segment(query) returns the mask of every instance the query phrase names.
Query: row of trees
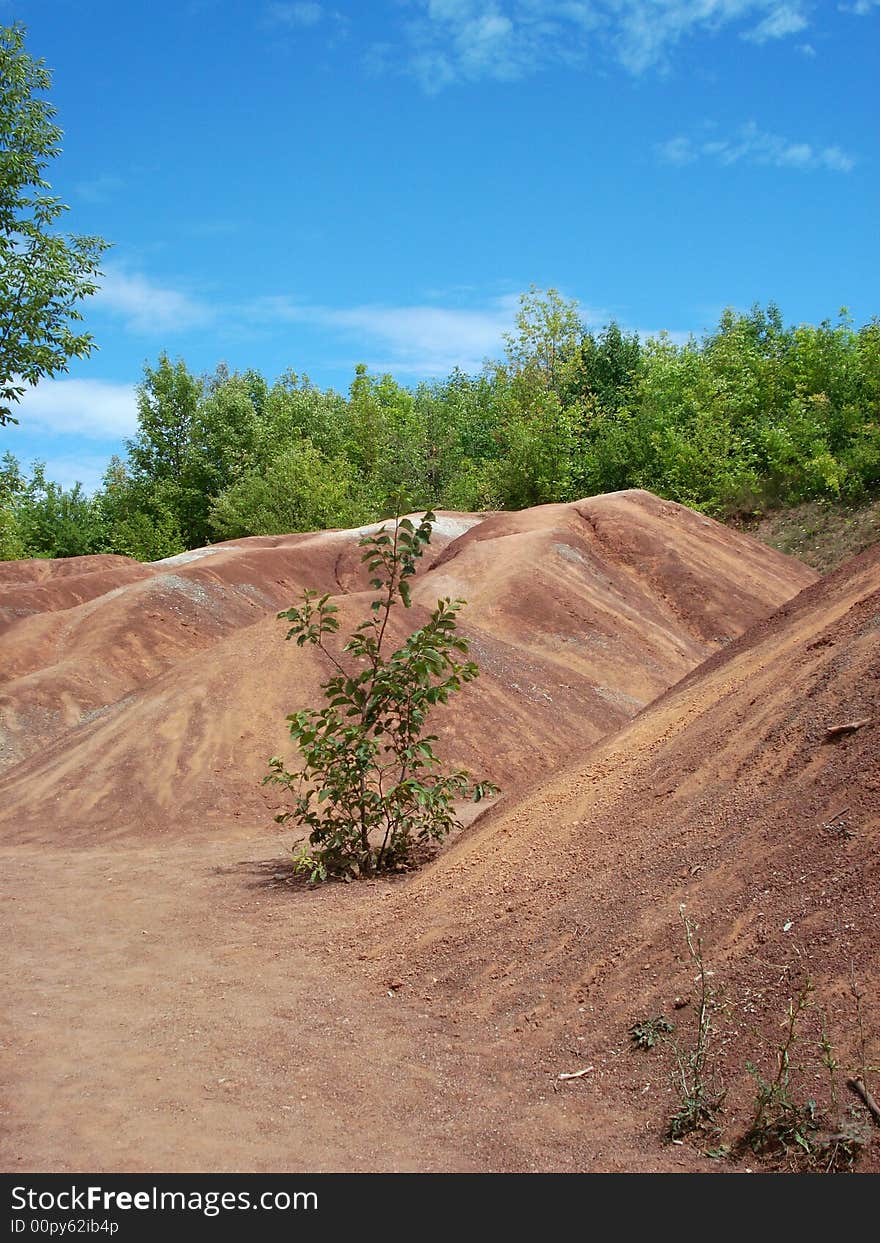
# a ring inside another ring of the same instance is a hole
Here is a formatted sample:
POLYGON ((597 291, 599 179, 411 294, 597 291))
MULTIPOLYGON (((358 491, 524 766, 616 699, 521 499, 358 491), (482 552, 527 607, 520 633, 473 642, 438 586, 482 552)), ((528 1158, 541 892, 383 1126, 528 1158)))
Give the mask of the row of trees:
POLYGON ((271 385, 256 371, 230 373, 224 365, 205 378, 165 355, 146 368, 138 396, 139 426, 124 459, 113 458, 97 495, 57 487, 37 464, 29 478, 8 454, 0 474, 0 558, 113 551, 148 560, 224 538, 361 524, 388 515, 402 489, 412 508, 510 509, 639 486, 721 517, 807 498, 859 499, 880 483, 880 320, 856 329, 843 311, 836 322, 786 327, 775 305, 741 314, 728 310, 704 340, 677 344, 665 335, 643 341, 612 323, 598 333, 584 329, 575 303, 535 288, 522 297, 515 331, 507 337, 505 356, 471 377, 460 373, 412 389, 358 366, 347 395, 315 387, 307 378, 289 371, 271 385))
MULTIPOLYGON (((0 559, 110 551, 150 560, 217 539, 359 523, 387 515, 403 491, 413 508, 510 509, 638 485, 718 515, 807 497, 859 498, 880 480, 880 323, 876 318, 857 331, 844 313, 836 323, 786 328, 776 307, 724 314, 714 333, 679 346, 665 335, 643 342, 612 324, 599 333, 584 330, 575 302, 533 289, 522 298, 515 331, 506 340, 506 356, 472 377, 459 373, 412 390, 358 366, 347 396, 319 389, 291 371, 271 385, 255 370, 232 374, 223 366, 204 378, 164 355, 145 371, 139 394, 139 427, 124 459, 112 459, 97 495, 57 486, 36 463, 28 474, 8 452, 0 464, 0 559)), ((91 335, 80 331, 81 304, 97 290, 105 240, 59 233, 66 207, 51 191, 45 170, 62 149, 55 109, 45 97, 52 75, 26 51, 23 25, 0 28, 0 429, 11 422, 26 384, 65 371, 70 359, 87 357, 95 347, 91 335)))

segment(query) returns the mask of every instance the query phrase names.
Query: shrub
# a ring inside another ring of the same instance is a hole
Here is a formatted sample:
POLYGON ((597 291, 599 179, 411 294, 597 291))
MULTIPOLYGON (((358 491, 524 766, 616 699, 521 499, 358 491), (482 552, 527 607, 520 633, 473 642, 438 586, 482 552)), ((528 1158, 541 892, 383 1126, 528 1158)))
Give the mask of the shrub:
POLYGON ((275 817, 278 823, 293 822, 309 830, 308 843, 295 856, 296 867, 314 883, 335 874, 347 879, 408 866, 416 845, 442 840, 457 823, 455 801, 468 795, 476 801, 497 789, 489 782, 472 783, 466 771, 443 772, 432 746, 437 736, 424 733, 430 710, 479 675, 476 664, 466 659, 469 643, 456 632, 456 616, 464 600, 440 599, 427 622, 386 657, 390 618, 396 606, 411 607, 409 581, 430 539, 434 515, 429 510, 416 527, 407 517, 360 539, 372 586, 381 593, 371 604, 371 616, 359 624, 338 657, 326 645, 327 639, 338 631, 337 609, 328 596, 306 589, 301 604, 277 615, 292 623, 286 638, 318 647, 335 671, 322 685, 326 706, 288 715, 290 733, 300 749, 302 768, 289 773, 280 757, 272 757, 266 781, 279 784, 293 796, 293 807, 275 817))

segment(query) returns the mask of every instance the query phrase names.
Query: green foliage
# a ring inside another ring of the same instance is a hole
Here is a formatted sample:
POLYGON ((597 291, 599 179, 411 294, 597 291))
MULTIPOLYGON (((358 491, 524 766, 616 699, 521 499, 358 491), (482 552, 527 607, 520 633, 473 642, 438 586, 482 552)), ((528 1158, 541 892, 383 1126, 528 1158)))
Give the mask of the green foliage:
POLYGON ((269 390, 264 403, 255 407, 258 416, 257 431, 257 463, 264 468, 288 444, 308 438, 327 459, 344 458, 348 429, 348 405, 344 397, 332 390, 321 391, 308 378, 288 369, 269 390))
POLYGON ((576 353, 566 367, 566 396, 570 402, 590 399, 596 408, 611 412, 628 406, 634 398, 639 380, 642 351, 638 334, 627 334, 613 321, 598 334, 588 331, 584 334, 576 353))
POLYGON ((0 461, 0 561, 20 559, 28 555, 22 536, 18 514, 18 507, 26 488, 26 482, 21 472, 19 463, 11 453, 7 452, 0 461))
POLYGON ((23 473, 16 459, 7 452, 0 467, 0 561, 27 557, 50 558, 86 555, 102 551, 104 534, 100 509, 93 498, 87 496, 78 482, 70 490, 46 479, 44 463, 34 462, 30 477, 23 473))
POLYGON ((560 394, 573 359, 579 348, 584 331, 579 316, 576 301, 564 299, 556 289, 540 290, 533 285, 528 292, 520 296, 515 332, 505 335, 508 374, 515 379, 525 394, 544 390, 560 394))
MULTIPOLYGON (((163 353, 155 365, 146 364, 138 396, 139 430, 128 446, 125 487, 106 481, 100 505, 106 549, 153 557, 222 538, 372 522, 391 511, 394 497, 406 492, 410 506, 474 510, 515 509, 637 487, 726 519, 747 522, 767 508, 819 502, 860 505, 880 488, 880 320, 855 329, 845 311, 836 322, 786 327, 774 304, 742 314, 728 309, 702 341, 675 342, 667 333, 643 341, 612 323, 598 332, 582 328, 575 303, 534 287, 521 298, 515 329, 506 339, 506 357, 472 377, 460 373, 410 389, 359 364, 347 395, 316 388, 306 376, 288 370, 271 386, 255 371, 232 373, 221 363, 211 376, 198 377, 163 353)), ((7 504, 2 521, 2 546, 14 557, 23 546, 7 504)))
POLYGON ((266 781, 281 785, 292 797, 292 808, 276 817, 279 823, 292 822, 309 830, 308 845, 295 857, 297 866, 313 883, 330 875, 352 877, 408 866, 417 846, 443 839, 456 824, 455 801, 468 795, 476 801, 496 790, 489 782, 472 783, 465 771, 444 772, 432 746, 437 736, 424 733, 431 710, 478 676, 477 666, 466 658, 468 642, 457 633, 456 616, 464 601, 440 599, 426 623, 386 656, 395 607, 411 608, 410 580, 430 538, 434 516, 429 510, 417 526, 406 517, 361 538, 362 559, 379 594, 371 604, 370 616, 358 625, 337 657, 326 644, 339 628, 337 609, 328 596, 307 589, 301 604, 278 615, 291 623, 286 638, 318 647, 335 671, 322 685, 326 706, 292 713, 287 719, 302 760, 302 769, 289 773, 280 757, 273 757, 266 781))
POLYGON ((57 110, 40 95, 51 87, 51 75, 42 60, 34 61, 25 49, 25 27, 19 24, 0 27, 0 426, 16 422, 11 407, 20 400, 27 384, 65 371, 71 358, 86 357, 95 349, 91 334, 76 332, 73 327, 82 317, 78 303, 96 291, 100 260, 108 244, 98 237, 64 236, 56 231, 56 222, 68 208, 52 194, 43 174, 49 162, 60 154, 62 132, 54 120, 57 110))
POLYGON ((661 1014, 653 1018, 647 1018, 637 1021, 627 1030, 633 1047, 638 1049, 649 1050, 674 1031, 674 1025, 661 1014))
POLYGON ((260 534, 268 535, 354 525, 361 518, 354 472, 344 459, 326 460, 308 438, 304 438, 288 446, 262 470, 251 470, 217 497, 211 510, 210 523, 214 534, 222 540, 260 534))
POLYGON ((37 462, 34 466, 32 475, 18 509, 18 520, 22 541, 33 557, 66 557, 86 555, 101 551, 103 534, 99 513, 92 498, 88 497, 78 481, 70 490, 46 479, 44 464, 37 462))
POLYGON ((133 477, 125 463, 114 456, 105 473, 102 490, 95 499, 104 526, 104 550, 146 562, 159 560, 183 551, 185 546, 177 518, 178 494, 175 484, 168 480, 149 481, 142 476, 133 477))
POLYGON ((145 365, 143 380, 137 391, 138 434, 127 442, 128 468, 133 479, 149 490, 155 490, 161 494, 163 506, 168 507, 187 547, 198 546, 205 538, 208 498, 202 488, 204 471, 211 468, 209 438, 205 437, 204 451, 199 458, 195 451, 195 431, 200 402, 204 394, 204 382, 191 374, 181 358, 174 364, 163 351, 155 368, 145 365))

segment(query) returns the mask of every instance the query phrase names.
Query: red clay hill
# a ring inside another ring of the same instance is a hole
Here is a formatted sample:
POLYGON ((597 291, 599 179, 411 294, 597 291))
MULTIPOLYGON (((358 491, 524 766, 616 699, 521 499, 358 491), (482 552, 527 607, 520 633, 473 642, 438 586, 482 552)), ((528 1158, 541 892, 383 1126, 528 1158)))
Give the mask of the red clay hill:
MULTIPOLYGON (((795 1054, 794 1088, 820 1099, 828 1084, 814 1045, 824 1027, 840 1062, 840 1105, 855 1103, 842 1078, 877 1060, 880 783, 880 550, 868 552, 827 579, 708 519, 639 491, 485 518, 443 514, 408 620, 416 625, 439 595, 466 597, 462 622, 483 675, 449 706, 440 731, 447 756, 502 784, 504 795, 416 874, 309 890, 289 882, 285 849, 259 783, 267 756, 285 748, 284 714, 315 699, 323 670, 290 643, 274 615, 308 586, 335 593, 344 625, 362 619, 370 598, 360 577, 356 532, 235 542, 132 572, 106 565, 106 591, 78 604, 50 567, 23 605, 0 639, 7 769, 0 783, 0 892, 8 978, 0 1042, 0 1167, 45 1170, 716 1170, 696 1145, 664 1145, 661 1132, 676 1103, 667 1050, 633 1051, 627 1029, 644 1018, 668 1015, 686 1048, 696 1019, 695 969, 686 952, 679 907, 700 926, 705 964, 724 999, 714 1043, 727 1094, 719 1143, 736 1143, 755 1096, 746 1060, 771 1073, 787 1003, 808 976, 815 989, 795 1054)), ((860 1167, 879 1169, 875 1139, 860 1167)))
MULTIPOLYGON (((285 715, 317 699, 326 668, 311 653, 287 644, 275 613, 295 601, 306 586, 335 595, 344 633, 369 611, 356 531, 234 541, 140 568, 135 582, 128 562, 107 559, 104 594, 73 604, 68 586, 82 576, 43 572, 44 611, 16 619, 0 635, 2 804, 0 822, 6 835, 92 840, 144 830, 180 834, 238 818, 264 823, 272 809, 260 784, 267 758, 287 747, 285 715), (61 803, 64 817, 54 828, 45 808, 61 803)), ((815 579, 814 571, 700 515, 642 492, 627 492, 480 520, 466 515, 440 515, 426 565, 413 588, 414 608, 398 624, 418 625, 441 595, 467 599, 461 622, 482 675, 441 719, 445 755, 509 789, 538 772, 547 772, 626 721, 695 666, 815 579)))
MULTIPOLYGON (((660 1134, 676 1103, 656 1061, 630 1053, 627 1031, 634 1022, 662 1014, 676 1020, 692 1046, 696 1014, 695 968, 686 951, 680 908, 699 925, 704 961, 725 1000, 715 1043, 728 1100, 721 1120, 730 1139, 746 1130, 756 1087, 745 1066, 752 1060, 772 1079, 788 1004, 808 979, 815 990, 799 1036, 793 1079, 802 1102, 829 1092, 818 1049, 823 1026, 842 1068, 853 1074, 875 1063, 880 1046, 880 963, 877 956, 880 896, 880 557, 878 546, 804 592, 650 704, 632 723, 505 808, 495 807, 397 895, 372 947, 377 961, 414 994, 467 1021, 497 1062, 529 1056, 537 1063, 595 1067, 575 1111, 588 1129, 593 1111, 614 1113, 630 1140, 648 1123, 660 1134)), ((593 1151, 607 1150, 607 1136, 592 1135, 593 1151)), ((837 1090, 853 1105, 839 1073, 837 1090)), ((868 1165, 879 1169, 875 1144, 868 1165)))

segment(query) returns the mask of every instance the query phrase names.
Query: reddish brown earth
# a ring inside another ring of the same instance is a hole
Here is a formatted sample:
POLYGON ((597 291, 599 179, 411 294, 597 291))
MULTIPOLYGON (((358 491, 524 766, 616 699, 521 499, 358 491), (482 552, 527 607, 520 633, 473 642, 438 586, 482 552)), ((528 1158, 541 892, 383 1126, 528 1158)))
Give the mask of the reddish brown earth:
MULTIPOLYGON (((369 954, 411 994, 480 1033, 487 1060, 497 1065, 528 1059, 548 1070, 594 1065, 589 1082, 565 1087, 598 1158, 609 1159, 609 1130, 633 1138, 644 1125, 661 1132, 673 1102, 663 1060, 629 1051, 627 1033, 632 1022, 662 1013, 693 1029, 696 989, 678 908, 683 904, 704 938, 704 961, 725 993, 727 1013, 718 1019, 719 1066, 729 1094, 723 1120, 729 1141, 743 1133, 753 1104, 754 1084, 744 1069, 748 1060, 771 1072, 788 1002, 807 976, 815 987, 814 1008, 804 1021, 794 1077, 802 1098, 828 1096, 815 1048, 821 1011, 842 1070, 857 1072, 864 1063, 853 984, 860 993, 867 1063, 876 1066, 880 1043, 880 964, 876 953, 880 893, 880 546, 805 592, 662 696, 629 725, 507 809, 499 805, 394 896, 369 954), (860 729, 827 738, 829 728, 864 721, 860 729), (691 998, 679 1016, 674 999, 691 998)), ((864 1165, 879 1169, 876 1141, 864 1165)))
MULTIPOLYGON (((151 576, 80 605, 21 619, 0 636, 0 665, 6 672, 0 696, 0 769, 5 761, 0 822, 5 839, 46 841, 46 806, 64 810, 50 832, 66 842, 150 831, 163 835, 212 830, 236 817, 260 825, 276 805, 260 783, 269 756, 285 751, 287 713, 315 701, 327 667, 313 653, 287 645, 275 612, 294 601, 305 586, 336 594, 344 630, 367 614, 369 600, 355 531, 237 541, 151 567, 151 576)), ((440 595, 466 597, 463 625, 483 675, 445 716, 443 732, 447 757, 492 777, 506 789, 557 767, 568 755, 619 727, 698 663, 817 577, 813 571, 697 514, 642 493, 622 493, 572 505, 558 505, 484 520, 445 514, 432 547, 441 557, 416 580, 408 625, 420 624, 440 595)))
POLYGON ((149 593, 170 567, 103 597, 14 622, 0 643, 12 675, 2 707, 13 759, 0 786, 6 1001, 0 1023, 0 1167, 56 1170, 509 1169, 651 1170, 716 1168, 693 1148, 659 1140, 673 1100, 665 1055, 630 1052, 627 1026, 662 1010, 687 1028, 694 990, 677 915, 680 902, 701 925, 707 963, 727 989, 728 1009, 718 1043, 730 1096, 724 1124, 735 1135, 749 1106, 744 1060, 771 1057, 758 1037, 775 1034, 798 971, 808 968, 843 1066, 858 1062, 849 977, 859 984, 868 1043, 877 1039, 878 640, 880 636, 880 554, 869 555, 829 580, 699 516, 640 492, 624 494, 490 518, 448 544, 417 584, 416 622, 439 593, 467 596, 463 623, 484 673, 443 722, 445 752, 504 784, 506 794, 430 864, 412 877, 309 890, 288 883, 283 836, 271 827, 259 781, 267 755, 284 747, 283 713, 314 698, 320 671, 285 641, 274 615, 306 584, 337 591, 345 620, 362 617, 355 540, 342 534, 235 543, 171 570, 188 584, 158 602, 149 593), (827 744, 826 727, 859 717, 872 723, 827 744), (249 615, 242 584, 267 594, 249 615), (58 717, 32 728, 35 705, 58 717), (592 1065, 581 1079, 557 1077, 592 1065))
POLYGON ((13 562, 0 562, 0 632, 20 619, 44 612, 70 608, 105 594, 115 588, 151 576, 151 568, 125 557, 113 555, 95 555, 56 560, 28 560, 13 562))
MULTIPOLYGON (((190 656, 209 650, 217 641, 287 606, 307 585, 323 591, 346 591, 360 571, 356 532, 327 532, 279 537, 258 537, 214 546, 146 565, 115 556, 0 563, 0 712, 0 771, 22 760, 68 730, 99 717, 190 656), (90 597, 79 590, 88 579, 90 597), (3 608, 9 620, 3 627, 3 608)), ((448 515, 436 533, 432 556, 477 519, 448 515)))

